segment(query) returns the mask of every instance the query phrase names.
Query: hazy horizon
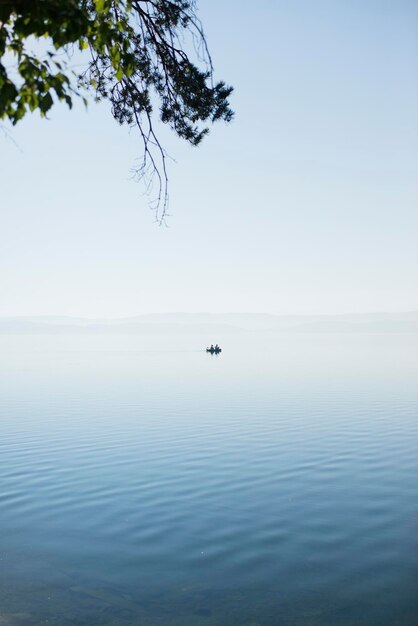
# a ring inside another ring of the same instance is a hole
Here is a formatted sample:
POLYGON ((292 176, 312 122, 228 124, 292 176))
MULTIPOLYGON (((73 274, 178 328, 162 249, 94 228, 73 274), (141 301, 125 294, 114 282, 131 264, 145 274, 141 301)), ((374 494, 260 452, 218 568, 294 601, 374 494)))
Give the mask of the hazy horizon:
POLYGON ((277 317, 281 318, 286 317, 343 317, 345 316, 354 317, 380 315, 399 315, 418 314, 418 308, 416 309, 394 310, 371 310, 355 312, 344 311, 335 313, 326 311, 322 313, 293 312, 287 313, 279 313, 266 311, 230 310, 218 311, 214 312, 203 310, 174 310, 139 312, 134 312, 121 316, 108 316, 104 314, 92 315, 73 315, 68 313, 54 312, 38 313, 34 314, 28 313, 24 313, 5 315, 0 315, 0 319, 39 318, 64 318, 90 320, 122 320, 145 317, 172 316, 178 315, 191 316, 196 316, 203 315, 216 317, 217 316, 260 316, 277 317))
POLYGON ((280 315, 248 313, 189 313, 179 312, 136 315, 122 318, 95 318, 64 316, 32 316, 0 317, 0 334, 81 334, 119 333, 154 337, 164 336, 200 334, 202 342, 208 337, 217 337, 222 341, 231 334, 251 332, 292 333, 297 332, 330 333, 418 333, 418 310, 408 312, 379 312, 360 314, 316 315, 280 315))

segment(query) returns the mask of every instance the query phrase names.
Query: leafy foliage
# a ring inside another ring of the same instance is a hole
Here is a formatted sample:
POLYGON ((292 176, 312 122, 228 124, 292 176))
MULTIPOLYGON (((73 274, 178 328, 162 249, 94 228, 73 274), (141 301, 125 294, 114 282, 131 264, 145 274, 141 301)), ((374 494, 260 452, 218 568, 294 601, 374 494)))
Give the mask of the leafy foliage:
POLYGON ((81 97, 87 103, 86 95, 92 92, 96 99, 110 101, 114 118, 121 124, 135 125, 139 130, 143 145, 143 157, 136 173, 151 183, 155 174, 159 180, 155 208, 162 207, 159 219, 163 219, 167 204, 167 187, 166 154, 154 132, 153 111, 158 106, 160 119, 171 127, 177 135, 193 145, 198 145, 208 131, 207 123, 222 120, 229 122, 233 115, 227 99, 233 89, 222 82, 214 83, 212 62, 201 25, 196 15, 194 0, 0 0, 0 117, 16 124, 30 111, 38 111, 44 117, 57 100, 66 102, 71 109, 74 97, 81 97), (70 66, 76 48, 86 61, 82 72, 75 72, 70 66), (32 40, 43 42, 44 52, 35 54, 29 50, 32 40))

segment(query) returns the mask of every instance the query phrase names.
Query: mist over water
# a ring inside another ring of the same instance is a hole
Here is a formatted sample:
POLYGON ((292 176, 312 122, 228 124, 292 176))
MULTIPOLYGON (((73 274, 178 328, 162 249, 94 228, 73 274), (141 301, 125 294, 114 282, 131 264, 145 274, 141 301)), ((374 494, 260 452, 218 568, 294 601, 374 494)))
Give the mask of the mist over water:
POLYGON ((418 335, 414 334, 250 333, 239 335, 209 337, 196 333, 176 335, 0 335, 0 617, 8 624, 119 624, 238 626, 307 625, 415 625, 418 608, 416 585, 418 577, 418 386, 418 335), (214 357, 203 350, 211 341, 222 344, 223 353, 214 357))

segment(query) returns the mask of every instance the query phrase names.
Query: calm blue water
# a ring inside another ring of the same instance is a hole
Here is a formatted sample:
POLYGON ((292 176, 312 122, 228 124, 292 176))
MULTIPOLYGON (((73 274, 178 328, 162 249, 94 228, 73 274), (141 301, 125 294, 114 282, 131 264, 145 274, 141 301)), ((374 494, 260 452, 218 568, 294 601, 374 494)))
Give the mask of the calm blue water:
POLYGON ((215 626, 274 626, 417 625, 418 617, 418 337, 411 335, 250 335, 243 337, 215 337, 225 348, 218 358, 200 351, 208 339, 192 335, 160 339, 122 336, 0 336, 0 624, 22 626, 44 624, 68 625, 215 626))

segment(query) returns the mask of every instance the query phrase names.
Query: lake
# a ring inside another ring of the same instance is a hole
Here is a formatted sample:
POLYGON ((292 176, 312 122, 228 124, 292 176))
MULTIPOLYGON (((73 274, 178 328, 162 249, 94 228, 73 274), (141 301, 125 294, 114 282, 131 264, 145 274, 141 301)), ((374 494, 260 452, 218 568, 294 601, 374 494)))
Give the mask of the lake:
POLYGON ((418 615, 418 334, 254 333, 207 338, 191 332, 177 336, 81 335, 0 335, 0 625, 53 625, 230 626, 417 626, 418 615), (212 341, 222 344, 223 353, 214 357, 201 350, 212 341))

